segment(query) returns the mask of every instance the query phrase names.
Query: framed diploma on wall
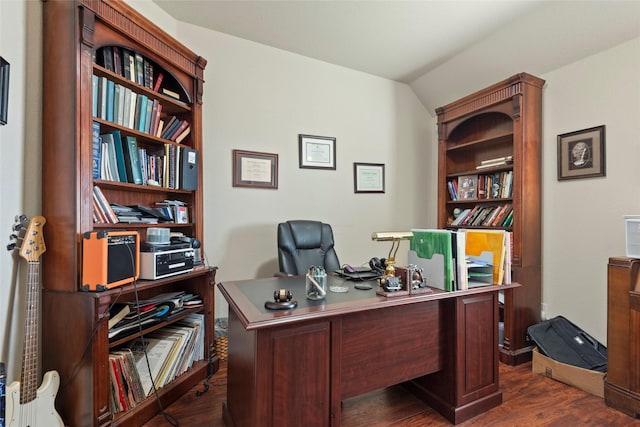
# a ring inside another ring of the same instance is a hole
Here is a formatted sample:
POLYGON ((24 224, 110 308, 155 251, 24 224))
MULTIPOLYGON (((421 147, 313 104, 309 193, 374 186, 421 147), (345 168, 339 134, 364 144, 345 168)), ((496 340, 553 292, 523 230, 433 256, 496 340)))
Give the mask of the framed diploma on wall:
POLYGON ((233 187, 248 187, 274 189, 278 189, 278 155, 276 154, 247 151, 233 149, 233 187))

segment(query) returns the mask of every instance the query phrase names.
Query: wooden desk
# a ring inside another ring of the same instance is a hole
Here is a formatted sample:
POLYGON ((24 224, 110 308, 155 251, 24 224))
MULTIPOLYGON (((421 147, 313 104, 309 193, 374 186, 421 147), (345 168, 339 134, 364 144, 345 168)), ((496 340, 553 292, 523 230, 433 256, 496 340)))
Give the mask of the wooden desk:
MULTIPOLYGON (((435 291, 431 294, 389 298, 375 296, 375 290, 363 291, 355 289, 352 282, 347 293, 328 293, 325 301, 310 301, 305 298, 303 276, 221 283, 217 285, 229 304, 227 402, 222 406, 226 426, 242 427, 269 426, 341 426, 341 400, 403 382, 417 395, 453 423, 459 423, 502 403, 498 377, 498 291, 507 286, 493 286, 460 292, 435 291), (271 311, 264 308, 264 302, 273 298, 274 289, 290 289, 299 306, 291 311, 271 311)), ((330 275, 329 282, 343 280, 330 275)))
POLYGON ((608 371, 604 381, 604 397, 606 404, 636 418, 640 417, 640 259, 621 257, 611 257, 608 264, 607 345, 608 371))

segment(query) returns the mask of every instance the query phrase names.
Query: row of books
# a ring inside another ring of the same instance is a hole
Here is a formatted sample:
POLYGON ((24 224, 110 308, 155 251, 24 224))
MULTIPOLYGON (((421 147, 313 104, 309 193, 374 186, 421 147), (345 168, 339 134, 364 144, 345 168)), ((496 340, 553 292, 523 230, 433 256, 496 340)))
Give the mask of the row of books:
POLYGON ((513 220, 513 208, 511 203, 490 206, 476 205, 471 208, 462 209, 459 214, 455 217, 451 223, 452 226, 480 226, 503 227, 511 227, 513 220))
POLYGON ((193 190, 197 189, 198 167, 198 152, 194 149, 187 147, 182 147, 167 143, 157 150, 150 152, 145 148, 139 147, 135 137, 122 134, 117 130, 100 134, 100 126, 99 122, 93 122, 93 178, 98 179, 131 183, 142 185, 154 185, 176 189, 193 190))
POLYGON ((428 286, 448 291, 465 290, 473 287, 506 284, 511 284, 512 234, 503 230, 483 230, 463 229, 453 230, 431 229, 414 229, 407 261, 420 268, 428 286))
POLYGON ((156 74, 155 65, 141 54, 118 46, 106 46, 97 50, 94 61, 106 69, 142 86, 158 91, 164 76, 160 71, 156 74))
POLYGON ((105 77, 93 76, 92 86, 93 94, 93 103, 92 108, 93 116, 134 130, 179 143, 183 142, 189 135, 191 131, 190 123, 186 120, 182 120, 173 115, 163 115, 162 110, 163 106, 158 99, 152 99, 144 94, 138 93, 105 77))
POLYGON ((511 198, 512 194, 513 180, 513 171, 509 170, 487 174, 479 174, 462 175, 448 180, 447 185, 451 200, 455 201, 458 200, 493 199, 500 198, 511 198))
POLYGON ((171 97, 179 101, 182 101, 180 94, 175 91, 163 86, 164 74, 156 65, 141 54, 118 46, 106 46, 97 50, 94 61, 106 69, 119 75, 126 79, 155 91, 171 97))
POLYGON ((204 314, 194 313, 182 320, 134 340, 124 347, 110 352, 109 357, 109 369, 111 381, 110 406, 111 413, 116 413, 126 411, 138 405, 157 389, 162 387, 189 369, 195 361, 204 360, 204 314))

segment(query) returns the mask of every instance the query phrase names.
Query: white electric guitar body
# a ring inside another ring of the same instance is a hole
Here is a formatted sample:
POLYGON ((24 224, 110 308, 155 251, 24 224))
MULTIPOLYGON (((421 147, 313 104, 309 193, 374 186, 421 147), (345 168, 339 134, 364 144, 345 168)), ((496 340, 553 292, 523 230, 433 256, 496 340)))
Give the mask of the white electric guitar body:
MULTIPOLYGON (((21 382, 15 381, 6 387, 5 419, 7 427, 64 427, 64 423, 55 409, 55 399, 60 383, 59 374, 55 371, 50 371, 45 374, 41 385, 38 389, 38 353, 39 339, 38 332, 40 301, 40 287, 39 256, 46 251, 42 230, 46 221, 44 217, 38 216, 31 220, 22 237, 11 236, 22 240, 19 254, 28 261, 28 288, 25 315, 25 320, 21 377, 21 382)), ((19 224, 13 230, 22 230, 25 228, 19 224)), ((21 221, 26 221, 26 217, 21 217, 21 221)))

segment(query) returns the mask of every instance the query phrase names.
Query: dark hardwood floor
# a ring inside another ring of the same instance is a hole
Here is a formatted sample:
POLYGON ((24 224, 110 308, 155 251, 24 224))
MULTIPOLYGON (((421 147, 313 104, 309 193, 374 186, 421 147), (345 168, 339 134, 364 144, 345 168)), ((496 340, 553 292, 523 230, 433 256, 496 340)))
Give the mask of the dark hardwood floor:
MULTIPOLYGON (((565 427, 588 426, 640 426, 640 421, 606 406, 603 399, 537 374, 531 372, 531 362, 514 367, 500 364, 500 385, 503 392, 503 404, 457 426, 560 426, 565 427)), ((414 397, 401 386, 395 386, 344 401, 342 423, 343 427, 359 427, 392 426, 397 427, 450 426, 449 422, 429 407, 414 397)), ((180 427, 202 427, 223 426, 222 415, 222 403, 226 397, 226 362, 222 361, 218 372, 212 377, 208 391, 200 396, 195 394, 205 388, 200 383, 179 400, 165 410, 178 421, 180 427)), ((160 414, 141 427, 159 427, 172 426, 160 414)))

